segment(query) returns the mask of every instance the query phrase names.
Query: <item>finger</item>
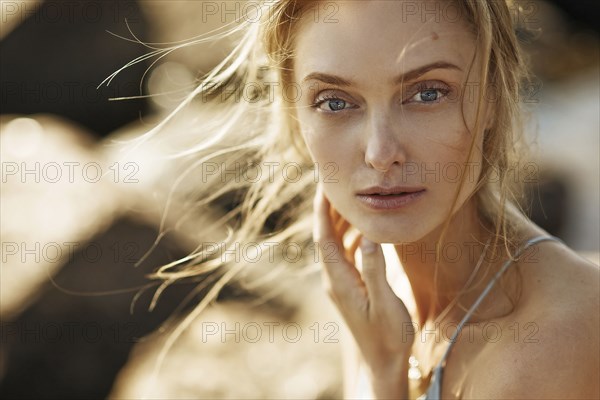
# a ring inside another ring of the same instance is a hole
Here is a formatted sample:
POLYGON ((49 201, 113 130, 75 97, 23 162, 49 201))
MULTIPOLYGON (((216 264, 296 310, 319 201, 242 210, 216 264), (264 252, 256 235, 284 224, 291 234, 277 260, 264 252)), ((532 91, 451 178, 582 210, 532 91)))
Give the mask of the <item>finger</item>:
POLYGON ((331 216, 331 221, 335 224, 337 223, 341 216, 337 210, 329 203, 330 207, 329 212, 330 218, 331 216))
POLYGON ((334 243, 339 246, 339 250, 344 249, 343 242, 344 234, 350 225, 332 205, 323 192, 321 187, 318 186, 315 198, 315 219, 315 232, 321 235, 317 237, 326 237, 333 240, 334 243), (322 210, 319 212, 320 207, 323 207, 328 210, 322 210))
POLYGON ((313 239, 320 242, 326 239, 334 239, 336 235, 332 223, 332 219, 330 211, 331 208, 328 199, 325 197, 320 184, 318 183, 313 205, 314 210, 313 239))
POLYGON ((342 217, 340 217, 335 226, 336 226, 336 231, 340 236, 342 239, 344 235, 350 224, 347 220, 342 217))
MULTIPOLYGON (((330 208, 335 210, 339 218, 335 224, 336 237, 342 245, 343 252, 347 260, 355 266, 355 259, 354 255, 356 250, 356 246, 352 251, 351 247, 349 248, 346 247, 346 242, 344 239, 346 233, 351 225, 332 205, 330 208)), ((356 238, 353 240, 356 241, 356 238)), ((354 245, 354 243, 351 244, 354 245)))
POLYGON ((366 285, 370 300, 374 306, 383 302, 389 295, 392 290, 387 281, 386 274, 386 267, 385 260, 382 248, 380 244, 374 243, 363 236, 360 243, 362 263, 362 277, 366 285))
POLYGON ((355 255, 358 248, 359 247, 362 236, 362 234, 358 233, 351 243, 348 249, 348 252, 352 259, 354 260, 355 255))
POLYGON ((346 246, 346 242, 344 238, 351 224, 343 217, 338 213, 340 215, 339 219, 335 225, 336 234, 341 243, 343 244, 344 254, 347 260, 354 265, 356 264, 354 255, 359 244, 358 240, 357 240, 360 233, 349 243, 351 243, 349 247, 346 246))
POLYGON ((349 264, 342 255, 343 244, 337 236, 331 221, 329 211, 330 205, 319 186, 318 188, 314 203, 315 210, 314 219, 314 229, 313 236, 320 250, 319 259, 324 266, 324 282, 326 289, 332 297, 340 298, 347 294, 348 295, 362 285, 360 274, 354 265, 349 264))

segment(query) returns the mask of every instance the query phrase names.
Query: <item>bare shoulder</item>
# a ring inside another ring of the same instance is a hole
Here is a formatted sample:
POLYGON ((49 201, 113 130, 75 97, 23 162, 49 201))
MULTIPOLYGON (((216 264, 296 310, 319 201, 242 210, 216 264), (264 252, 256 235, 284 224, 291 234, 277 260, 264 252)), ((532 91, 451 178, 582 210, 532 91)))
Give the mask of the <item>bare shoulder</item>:
POLYGON ((519 264, 523 280, 523 309, 520 314, 551 318, 558 308, 575 318, 587 319, 592 312, 597 318, 600 295, 600 267, 584 259, 564 244, 553 242, 541 242, 526 255, 519 264))
POLYGON ((523 261, 520 266, 523 276, 523 305, 509 318, 500 322, 503 332, 501 339, 491 345, 486 345, 478 357, 479 368, 465 391, 463 398, 505 398, 509 399, 524 398, 600 398, 600 311, 600 268, 585 260, 564 245, 552 244, 539 247, 535 261, 531 258, 529 265, 523 261))

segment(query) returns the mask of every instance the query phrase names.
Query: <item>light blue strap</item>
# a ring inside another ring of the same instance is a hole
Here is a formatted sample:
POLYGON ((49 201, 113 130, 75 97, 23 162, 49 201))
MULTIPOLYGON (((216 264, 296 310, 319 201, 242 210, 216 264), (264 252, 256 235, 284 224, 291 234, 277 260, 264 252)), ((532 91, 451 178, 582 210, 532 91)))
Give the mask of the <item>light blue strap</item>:
POLYGON ((439 400, 441 397, 441 389, 443 370, 443 366, 439 363, 434 369, 430 383, 427 391, 425 395, 419 397, 417 400, 439 400))
MULTIPOLYGON (((459 323, 455 332, 450 340, 450 344, 446 350, 440 362, 434 369, 430 385, 425 396, 418 397, 422 400, 439 400, 441 397, 441 390, 443 371, 447 358, 458 336, 461 332, 463 327, 483 300, 491 290, 495 283, 511 264, 514 261, 511 259, 506 261, 487 286, 459 323)), ((522 252, 532 245, 547 240, 555 241, 565 244, 562 240, 553 236, 538 236, 527 241, 515 254, 515 258, 522 254, 522 252)))

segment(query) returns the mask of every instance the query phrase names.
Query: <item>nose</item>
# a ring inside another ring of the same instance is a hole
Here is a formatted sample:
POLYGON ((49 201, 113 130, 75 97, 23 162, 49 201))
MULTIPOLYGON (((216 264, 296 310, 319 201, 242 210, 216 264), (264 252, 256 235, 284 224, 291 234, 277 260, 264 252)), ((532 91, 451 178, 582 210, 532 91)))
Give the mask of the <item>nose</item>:
POLYGON ((365 155, 365 162, 368 166, 381 172, 385 172, 391 169, 394 164, 400 165, 406 161, 405 147, 399 134, 398 130, 398 125, 394 123, 389 114, 379 113, 375 115, 372 115, 368 122, 365 155))

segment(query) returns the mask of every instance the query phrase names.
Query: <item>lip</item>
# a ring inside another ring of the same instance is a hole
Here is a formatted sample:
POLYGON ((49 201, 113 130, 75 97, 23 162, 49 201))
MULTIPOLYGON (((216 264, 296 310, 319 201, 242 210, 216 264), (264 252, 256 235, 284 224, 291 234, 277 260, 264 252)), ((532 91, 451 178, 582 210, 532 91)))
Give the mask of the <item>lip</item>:
POLYGON ((427 190, 423 189, 419 191, 405 192, 402 194, 392 194, 388 195, 374 194, 357 194, 357 199, 368 208, 376 210, 391 210, 400 209, 410 205, 422 197, 427 190))
POLYGON ((423 187, 396 186, 391 187, 373 186, 357 192, 358 195, 371 195, 382 194, 386 195, 391 194, 412 193, 419 192, 425 190, 423 187))

